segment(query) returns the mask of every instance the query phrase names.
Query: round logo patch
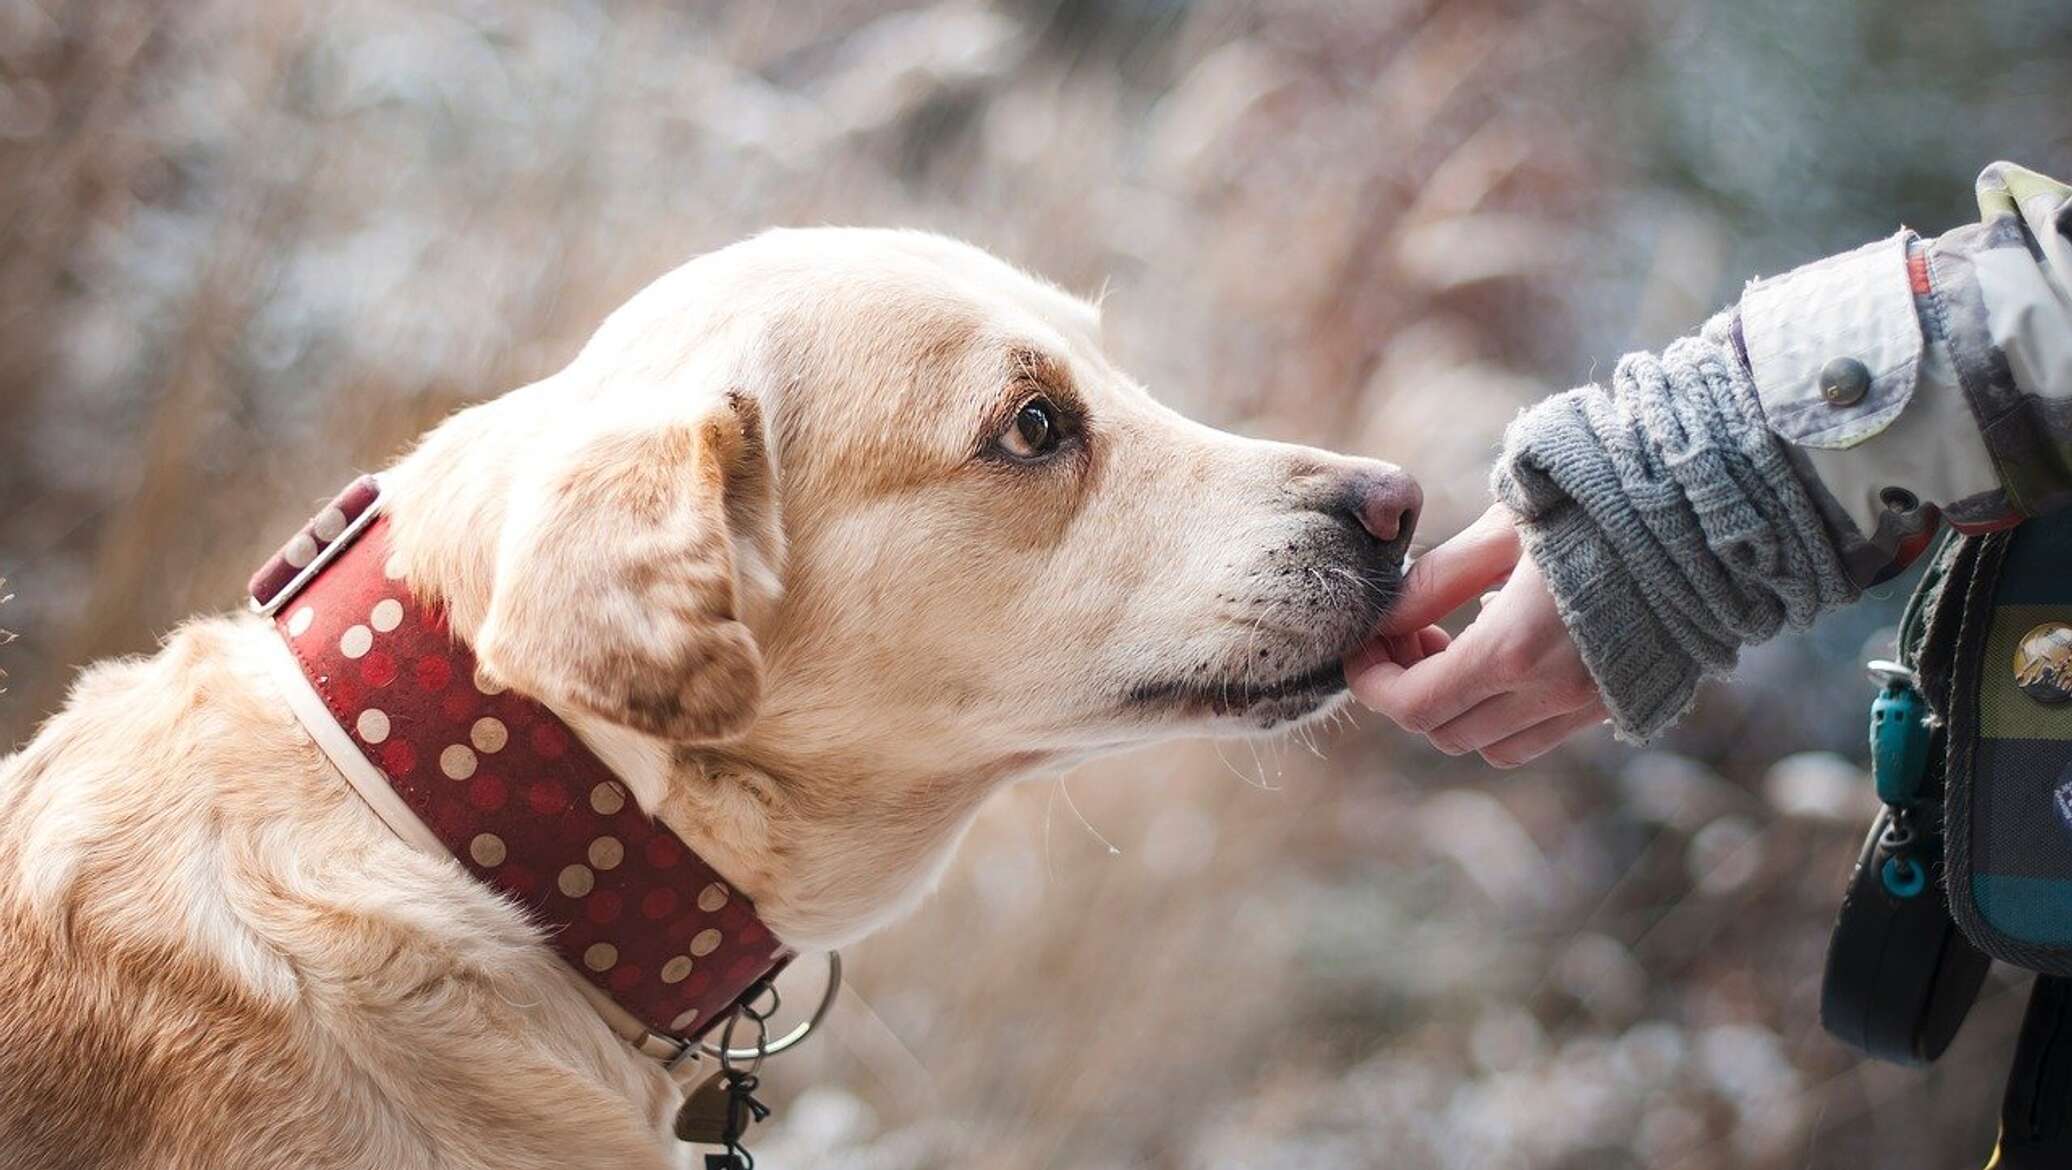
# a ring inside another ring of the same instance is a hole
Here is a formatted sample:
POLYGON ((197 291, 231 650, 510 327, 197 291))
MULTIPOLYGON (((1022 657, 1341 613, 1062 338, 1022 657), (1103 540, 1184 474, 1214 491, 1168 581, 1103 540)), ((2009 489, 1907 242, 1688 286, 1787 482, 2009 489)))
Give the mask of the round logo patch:
POLYGON ((2040 703, 2054 705, 2072 701, 2072 626, 2059 622, 2047 622, 2036 626, 2023 634, 2017 645, 2013 665, 2015 682, 2025 695, 2040 703))

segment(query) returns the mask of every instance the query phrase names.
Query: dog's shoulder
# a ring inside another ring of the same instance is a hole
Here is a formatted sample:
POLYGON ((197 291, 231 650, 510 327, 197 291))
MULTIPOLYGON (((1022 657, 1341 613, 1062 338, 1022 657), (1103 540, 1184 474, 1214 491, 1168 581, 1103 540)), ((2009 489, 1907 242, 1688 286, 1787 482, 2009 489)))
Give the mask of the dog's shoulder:
POLYGON ((667 1079, 613 1037, 573 988, 524 915, 449 862, 412 849, 378 822, 325 759, 282 700, 273 631, 255 618, 208 618, 180 626, 154 655, 100 663, 83 672, 65 704, 22 751, 0 763, 0 1037, 0 1166, 487 1166, 576 1164, 590 1148, 613 1151, 601 1164, 653 1165, 667 1079))
POLYGON ((227 1108, 263 1108, 287 1121, 296 1115, 292 1095, 269 1089, 307 1079, 291 1007, 212 955, 194 916, 212 882, 191 850, 196 839, 221 832, 224 759, 257 736, 260 757, 287 746, 267 730, 256 682, 239 663, 248 634, 232 620, 212 619, 183 625, 155 655, 106 661, 84 671, 64 704, 22 751, 0 763, 0 987, 0 1035, 0 1122, 8 1165, 125 1166, 240 1153, 210 1139, 227 1108))

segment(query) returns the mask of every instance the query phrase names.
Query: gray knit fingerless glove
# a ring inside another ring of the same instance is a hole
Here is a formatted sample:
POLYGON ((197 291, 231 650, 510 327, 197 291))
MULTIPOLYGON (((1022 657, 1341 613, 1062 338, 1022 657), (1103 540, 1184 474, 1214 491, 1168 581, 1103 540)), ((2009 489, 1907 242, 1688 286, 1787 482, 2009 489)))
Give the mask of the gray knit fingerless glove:
POLYGON ((1766 422, 1752 381, 1731 346, 1731 319, 1724 313, 1655 356, 1640 352, 1621 359, 1608 388, 1591 385, 1549 398, 1523 412, 1509 427, 1492 482, 1496 497, 1519 515, 1526 550, 1539 567, 1623 738, 1643 742, 1684 714, 1702 678, 1732 670, 1741 646, 1769 639, 1787 622, 1798 627, 1856 596, 1819 513, 1766 422))

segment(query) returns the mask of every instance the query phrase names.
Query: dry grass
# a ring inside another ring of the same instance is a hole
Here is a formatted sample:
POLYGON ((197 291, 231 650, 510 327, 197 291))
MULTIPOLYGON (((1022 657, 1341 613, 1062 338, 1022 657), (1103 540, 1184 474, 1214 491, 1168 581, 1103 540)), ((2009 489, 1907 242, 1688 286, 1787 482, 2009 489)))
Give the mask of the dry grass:
MULTIPOLYGON (((1085 292, 1105 288, 1112 346, 1169 401, 1215 423, 1400 459, 1427 482, 1434 533, 1479 511, 1486 457, 1511 412, 1590 365, 1573 337, 1652 337, 1687 324, 1731 284, 1718 218, 1651 188, 1621 137, 1634 55, 1656 18, 1637 0, 1326 3, 947 3, 889 11, 857 0, 778 5, 0 2, 0 564, 19 593, 0 743, 24 738, 82 661, 142 649, 184 613, 224 607, 287 521, 450 410, 556 368, 606 310, 678 259, 771 223, 902 223, 959 233, 1085 292)), ((1427 754, 1374 726, 1336 725, 1307 742, 1190 744, 1103 764, 1000 800, 928 906, 851 957, 857 988, 828 1040, 775 1070, 782 1119, 763 1147, 764 1166, 1508 1168, 1950 1166, 1984 1149, 2014 1002, 2003 992, 1933 1074, 1858 1068, 1812 1024, 1821 941, 1856 834, 1863 785, 1776 760, 1818 734, 1851 744, 1858 691, 1765 701, 1853 651, 1861 629, 1816 656, 1802 643, 1755 660, 1744 696, 1716 700, 1673 757, 1585 747, 1531 774, 1498 778, 1427 754)))

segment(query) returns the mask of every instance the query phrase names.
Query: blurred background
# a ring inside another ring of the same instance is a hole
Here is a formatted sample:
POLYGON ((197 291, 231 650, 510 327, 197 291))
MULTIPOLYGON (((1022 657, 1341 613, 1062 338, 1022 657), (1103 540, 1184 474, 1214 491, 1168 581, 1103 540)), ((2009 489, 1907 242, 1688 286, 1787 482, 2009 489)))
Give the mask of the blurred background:
MULTIPOLYGON (((1908 225, 1932 232, 1975 218, 1971 180, 1995 157, 2072 175, 2072 8, 2057 0, 1749 0, 1711 6, 1647 0, 1293 2, 1000 0, 995 3, 280 3, 0 0, 0 576, 8 579, 0 749, 26 739, 84 661, 148 648, 183 614, 232 606, 250 567, 354 470, 377 466, 448 411, 557 369, 607 311, 677 261, 771 224, 906 224, 957 234, 1087 294, 1105 287, 1112 350, 1169 402, 1218 425, 1399 460, 1424 479, 1431 538, 1475 515, 1500 427, 1522 405, 1691 328, 1745 282, 1908 225)), ((922 911, 850 955, 854 984, 829 1037, 772 1068, 778 1119, 757 1148, 764 1167, 1445 1168, 1966 1167, 1987 1151, 2024 984, 1997 974, 1955 1047, 1933 1071, 1863 1065, 1819 1032, 1815 1005, 1824 938, 1869 811, 1860 662, 1897 611, 1897 588, 1754 654, 1675 736, 1646 753, 1590 741, 1519 774, 1443 759, 1367 717, 1297 741, 1200 743, 1109 761, 998 799, 922 911)))

